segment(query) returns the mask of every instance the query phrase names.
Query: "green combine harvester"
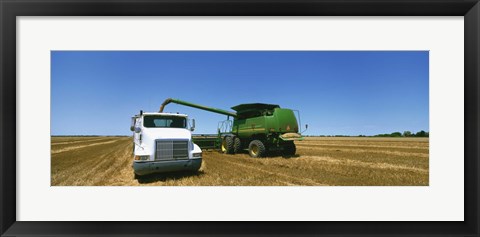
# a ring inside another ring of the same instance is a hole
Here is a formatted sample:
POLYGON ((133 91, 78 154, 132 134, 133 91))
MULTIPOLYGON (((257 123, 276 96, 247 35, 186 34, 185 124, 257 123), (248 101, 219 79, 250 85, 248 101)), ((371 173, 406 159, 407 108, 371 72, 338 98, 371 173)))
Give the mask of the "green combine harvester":
MULTIPOLYGON (((214 135, 201 135, 193 137, 193 141, 203 149, 218 149, 227 154, 235 154, 247 149, 251 157, 265 157, 270 151, 280 151, 283 155, 288 156, 295 155, 296 149, 294 141, 303 140, 303 136, 299 132, 299 125, 293 110, 282 108, 278 105, 258 103, 246 104, 241 104, 230 108, 237 112, 232 112, 224 110, 200 105, 176 99, 169 98, 162 103, 159 112, 163 112, 166 105, 170 103, 174 103, 187 106, 220 114, 227 115, 227 120, 220 122, 218 128, 218 133, 214 135), (233 122, 229 118, 233 117, 233 122)), ((308 124, 304 127, 308 128, 308 124)), ((298 111, 297 112, 300 120, 298 111)))

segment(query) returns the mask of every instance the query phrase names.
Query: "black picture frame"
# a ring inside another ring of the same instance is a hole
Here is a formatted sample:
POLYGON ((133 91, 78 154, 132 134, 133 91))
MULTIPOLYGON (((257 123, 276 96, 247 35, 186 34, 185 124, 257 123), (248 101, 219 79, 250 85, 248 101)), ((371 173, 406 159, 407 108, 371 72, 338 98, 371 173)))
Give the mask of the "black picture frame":
POLYGON ((145 0, 141 1, 129 0, 96 1, 84 0, 18 0, 0 0, 1 29, 0 86, 1 90, 0 105, 1 156, 0 171, 1 194, 0 205, 0 236, 18 236, 22 235, 41 236, 76 236, 80 235, 111 236, 193 236, 200 235, 213 236, 256 236, 277 235, 300 236, 304 235, 347 236, 371 235, 388 236, 479 236, 478 181, 479 162, 478 121, 479 110, 480 6, 478 0, 411 0, 407 1, 395 0, 271 0, 252 1, 248 0, 145 0), (30 222, 16 221, 16 54, 16 16, 140 16, 166 15, 171 16, 371 16, 464 16, 465 70, 464 88, 465 96, 465 211, 464 222, 227 222, 30 222))

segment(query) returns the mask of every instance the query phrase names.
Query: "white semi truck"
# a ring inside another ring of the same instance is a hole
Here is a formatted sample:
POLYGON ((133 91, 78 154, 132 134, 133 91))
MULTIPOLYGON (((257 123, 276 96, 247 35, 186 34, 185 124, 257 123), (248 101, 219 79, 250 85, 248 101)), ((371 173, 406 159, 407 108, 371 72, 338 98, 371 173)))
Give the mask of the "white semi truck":
POLYGON ((202 151, 199 146, 193 143, 191 133, 195 127, 195 120, 191 119, 191 126, 188 125, 188 116, 184 114, 172 113, 145 113, 141 110, 139 114, 132 117, 131 126, 131 131, 133 131, 134 154, 133 167, 135 178, 139 178, 140 176, 155 173, 179 171, 198 171, 202 162, 202 151))

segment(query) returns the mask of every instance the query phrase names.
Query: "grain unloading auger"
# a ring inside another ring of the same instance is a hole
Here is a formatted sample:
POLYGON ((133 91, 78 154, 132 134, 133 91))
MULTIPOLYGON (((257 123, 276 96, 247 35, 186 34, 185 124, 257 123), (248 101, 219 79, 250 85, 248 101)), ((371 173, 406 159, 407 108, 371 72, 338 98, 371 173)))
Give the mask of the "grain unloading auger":
POLYGON ((221 114, 228 116, 227 120, 222 122, 218 130, 218 139, 220 139, 222 153, 233 154, 238 153, 247 148, 251 157, 265 157, 269 151, 281 151, 285 155, 290 156, 296 154, 295 140, 303 140, 303 136, 299 132, 299 126, 293 110, 282 108, 278 105, 258 103, 246 104, 241 104, 230 108, 237 112, 232 112, 220 109, 204 106, 181 100, 169 98, 162 103, 159 112, 163 112, 166 105, 170 103, 174 103, 199 109, 221 114), (233 123, 229 120, 229 116, 233 118, 233 123))

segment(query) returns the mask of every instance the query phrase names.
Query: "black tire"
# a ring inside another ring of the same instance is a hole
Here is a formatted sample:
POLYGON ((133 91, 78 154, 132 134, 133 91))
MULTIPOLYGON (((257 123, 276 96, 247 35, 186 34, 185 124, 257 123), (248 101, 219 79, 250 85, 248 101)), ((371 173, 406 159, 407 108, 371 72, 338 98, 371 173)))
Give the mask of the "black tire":
POLYGON ((250 142, 248 151, 251 157, 256 158, 265 157, 266 155, 266 149, 264 144, 259 140, 254 140, 250 142))
POLYGON ((135 173, 134 174, 134 179, 138 180, 141 179, 141 176, 135 173))
POLYGON ((285 144, 284 145, 283 154, 286 156, 291 156, 295 155, 296 151, 296 147, 293 141, 290 141, 285 144))
POLYGON ((234 153, 240 153, 242 149, 242 146, 240 138, 236 137, 234 139, 234 153))
POLYGON ((232 136, 225 136, 222 142, 221 149, 223 153, 228 154, 233 154, 234 152, 234 141, 232 136))

